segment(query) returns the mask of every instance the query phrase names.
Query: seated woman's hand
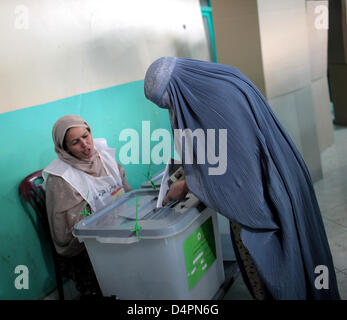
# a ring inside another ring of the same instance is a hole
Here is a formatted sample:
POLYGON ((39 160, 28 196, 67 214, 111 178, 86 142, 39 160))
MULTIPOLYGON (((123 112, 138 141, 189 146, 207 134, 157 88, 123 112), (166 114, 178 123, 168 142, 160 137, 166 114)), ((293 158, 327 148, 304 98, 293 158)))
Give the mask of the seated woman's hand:
POLYGON ((182 181, 177 181, 172 184, 166 196, 163 201, 162 205, 165 206, 168 201, 173 200, 183 200, 188 192, 189 192, 189 190, 186 183, 186 180, 180 180, 182 181))

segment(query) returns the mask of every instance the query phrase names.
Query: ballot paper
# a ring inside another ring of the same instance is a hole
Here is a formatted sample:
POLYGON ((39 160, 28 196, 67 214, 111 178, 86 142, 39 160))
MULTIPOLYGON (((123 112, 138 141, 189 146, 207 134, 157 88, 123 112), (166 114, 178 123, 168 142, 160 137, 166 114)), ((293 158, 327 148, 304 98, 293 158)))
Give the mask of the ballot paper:
POLYGON ((146 195, 148 196, 139 196, 137 200, 137 211, 136 208, 136 197, 134 197, 128 201, 116 208, 116 214, 121 217, 134 220, 137 218, 139 220, 143 219, 144 217, 155 209, 156 204, 156 200, 157 198, 150 195, 146 195))
POLYGON ((162 207, 162 203, 166 195, 169 188, 169 166, 171 159, 169 159, 169 161, 166 166, 163 176, 161 184, 156 207, 158 208, 162 207))

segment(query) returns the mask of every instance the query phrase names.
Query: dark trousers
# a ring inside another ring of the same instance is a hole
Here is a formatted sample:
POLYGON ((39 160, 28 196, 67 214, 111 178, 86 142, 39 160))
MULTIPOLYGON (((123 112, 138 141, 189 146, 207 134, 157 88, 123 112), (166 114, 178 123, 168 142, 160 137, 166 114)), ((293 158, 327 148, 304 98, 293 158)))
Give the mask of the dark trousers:
POLYGON ((76 256, 72 257, 67 257, 59 256, 58 258, 61 272, 63 276, 74 281, 77 289, 80 293, 82 297, 90 295, 98 296, 102 296, 101 290, 100 288, 95 274, 90 260, 86 250, 84 250, 76 256))

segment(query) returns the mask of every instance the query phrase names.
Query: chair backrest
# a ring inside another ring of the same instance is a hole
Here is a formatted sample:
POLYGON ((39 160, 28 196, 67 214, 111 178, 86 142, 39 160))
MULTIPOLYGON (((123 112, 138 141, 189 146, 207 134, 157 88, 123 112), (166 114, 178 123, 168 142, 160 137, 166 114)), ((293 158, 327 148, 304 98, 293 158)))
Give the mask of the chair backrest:
POLYGON ((51 241, 51 238, 46 208, 45 199, 45 192, 42 186, 43 179, 42 174, 42 170, 39 170, 25 177, 20 184, 19 189, 19 193, 23 200, 25 200, 31 207, 34 211, 42 226, 47 236, 51 241))
POLYGON ((20 184, 19 189, 19 193, 22 201, 26 201, 26 202, 34 211, 46 235, 50 245, 53 259, 57 284, 59 295, 59 300, 64 300, 64 294, 62 274, 60 269, 60 265, 58 261, 58 257, 50 231, 47 212, 46 208, 45 197, 45 192, 42 186, 43 179, 42 174, 43 170, 39 170, 25 177, 20 184))

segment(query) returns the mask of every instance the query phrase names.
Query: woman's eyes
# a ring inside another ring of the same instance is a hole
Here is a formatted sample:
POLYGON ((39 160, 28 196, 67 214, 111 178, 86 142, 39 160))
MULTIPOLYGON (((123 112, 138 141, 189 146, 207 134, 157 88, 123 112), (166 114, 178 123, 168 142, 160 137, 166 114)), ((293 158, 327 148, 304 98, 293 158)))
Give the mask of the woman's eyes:
MULTIPOLYGON (((79 140, 73 140, 72 143, 72 145, 77 145, 79 142, 79 140)), ((87 133, 83 135, 82 138, 86 139, 87 138, 89 134, 87 133)))

